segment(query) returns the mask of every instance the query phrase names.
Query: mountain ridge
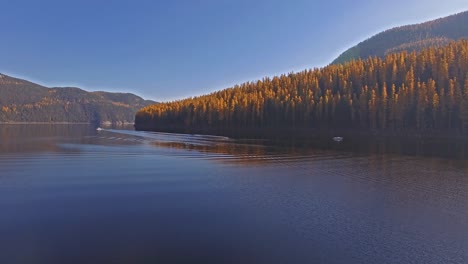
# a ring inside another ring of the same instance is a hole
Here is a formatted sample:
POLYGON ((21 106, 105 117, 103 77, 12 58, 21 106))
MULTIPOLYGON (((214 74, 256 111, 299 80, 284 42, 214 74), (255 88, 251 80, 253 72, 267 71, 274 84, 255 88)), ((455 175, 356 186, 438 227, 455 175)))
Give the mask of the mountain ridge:
POLYGON ((87 91, 77 87, 48 87, 25 80, 13 77, 0 73, 0 122, 7 123, 82 123, 105 124, 120 124, 133 123, 134 115, 139 108, 156 103, 150 100, 146 100, 136 95, 129 93, 115 93, 103 91, 87 91))
POLYGON ((356 59, 364 59, 375 56, 382 58, 390 53, 401 51, 417 51, 430 46, 440 47, 445 45, 452 41, 456 41, 464 38, 468 38, 468 11, 464 11, 456 14, 420 23, 395 27, 381 32, 363 41, 340 54, 331 64, 338 64, 347 62, 356 59))

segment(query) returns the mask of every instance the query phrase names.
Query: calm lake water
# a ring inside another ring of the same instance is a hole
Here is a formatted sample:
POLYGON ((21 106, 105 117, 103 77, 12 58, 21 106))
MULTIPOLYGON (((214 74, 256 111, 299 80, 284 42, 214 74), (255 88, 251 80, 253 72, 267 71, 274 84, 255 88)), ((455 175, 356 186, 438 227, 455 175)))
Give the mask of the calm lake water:
POLYGON ((219 137, 140 132, 112 129, 100 131, 84 125, 0 125, 0 263, 252 263, 468 263, 468 164, 464 144, 446 144, 434 142, 391 142, 379 141, 334 143, 330 140, 316 143, 235 140, 219 137))

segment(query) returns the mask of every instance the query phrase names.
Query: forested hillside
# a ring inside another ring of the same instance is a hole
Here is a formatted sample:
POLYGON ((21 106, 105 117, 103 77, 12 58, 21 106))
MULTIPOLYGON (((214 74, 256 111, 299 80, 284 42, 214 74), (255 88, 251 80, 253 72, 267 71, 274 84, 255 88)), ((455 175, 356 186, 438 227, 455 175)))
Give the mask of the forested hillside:
POLYGON ((356 59, 365 59, 372 56, 383 57, 389 53, 407 50, 406 51, 410 52, 414 50, 418 51, 431 46, 438 47, 446 45, 451 41, 459 40, 463 38, 468 38, 468 11, 458 14, 419 24, 404 26, 391 29, 378 34, 362 42, 346 51, 331 63, 334 64, 342 63, 356 59))
POLYGON ((420 52, 402 52, 387 55, 384 59, 375 57, 364 60, 356 60, 345 64, 331 65, 321 69, 308 70, 246 83, 208 95, 177 101, 148 106, 138 112, 135 121, 136 129, 153 130, 192 131, 207 129, 211 130, 250 129, 274 130, 288 128, 321 129, 366 131, 370 132, 381 131, 403 134, 410 131, 420 133, 468 133, 468 41, 462 40, 439 48, 427 48, 420 52))
POLYGON ((89 92, 76 88, 47 88, 34 83, 0 74, 0 122, 60 122, 83 123, 112 123, 116 124, 131 123, 134 121, 134 116, 139 108, 155 103, 152 101, 146 101, 136 95, 125 93, 89 92))

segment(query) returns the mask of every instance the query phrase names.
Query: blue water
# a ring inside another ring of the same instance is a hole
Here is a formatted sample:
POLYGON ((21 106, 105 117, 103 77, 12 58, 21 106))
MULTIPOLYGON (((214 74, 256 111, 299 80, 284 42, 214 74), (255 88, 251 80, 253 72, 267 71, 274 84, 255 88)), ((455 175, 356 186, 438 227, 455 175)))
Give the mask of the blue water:
POLYGON ((287 263, 468 263, 468 160, 424 155, 356 151, 329 144, 329 147, 284 148, 267 141, 250 141, 208 136, 141 132, 107 129, 100 131, 85 125, 0 125, 0 263, 287 263))

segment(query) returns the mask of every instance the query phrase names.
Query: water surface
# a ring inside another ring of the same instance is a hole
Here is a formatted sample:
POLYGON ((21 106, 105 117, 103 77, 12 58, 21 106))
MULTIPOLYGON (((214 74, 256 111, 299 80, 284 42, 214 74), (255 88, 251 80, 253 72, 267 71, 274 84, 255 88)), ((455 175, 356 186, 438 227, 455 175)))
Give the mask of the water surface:
POLYGON ((460 144, 429 147, 423 143, 408 144, 380 141, 367 144, 348 141, 338 145, 331 141, 316 145, 311 143, 238 140, 221 137, 141 132, 107 129, 102 131, 83 125, 0 125, 0 263, 291 263, 468 263, 468 162, 460 144))

